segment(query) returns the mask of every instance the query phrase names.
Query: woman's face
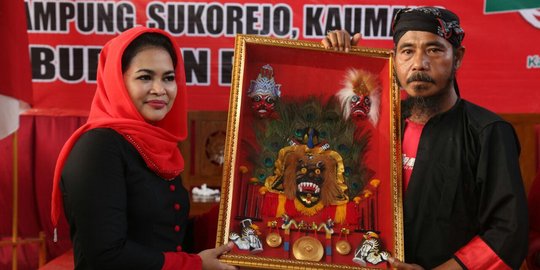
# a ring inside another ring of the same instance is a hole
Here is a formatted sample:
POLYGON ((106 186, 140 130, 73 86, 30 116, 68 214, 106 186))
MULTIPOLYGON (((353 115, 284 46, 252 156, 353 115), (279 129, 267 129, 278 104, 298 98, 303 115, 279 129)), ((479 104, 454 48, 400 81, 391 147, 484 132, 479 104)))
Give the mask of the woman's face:
POLYGON ((175 72, 170 54, 164 49, 159 47, 146 47, 137 53, 132 59, 123 75, 125 85, 133 103, 146 122, 153 123, 162 120, 171 109, 177 94, 177 86, 175 78, 175 72))

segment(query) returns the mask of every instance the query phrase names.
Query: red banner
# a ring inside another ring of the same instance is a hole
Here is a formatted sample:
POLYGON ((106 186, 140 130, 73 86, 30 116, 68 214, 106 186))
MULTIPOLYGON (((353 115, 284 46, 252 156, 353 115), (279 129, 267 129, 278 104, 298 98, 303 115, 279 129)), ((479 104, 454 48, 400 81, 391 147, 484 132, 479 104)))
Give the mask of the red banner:
MULTIPOLYGON (((77 1, 63 0, 35 1, 29 0, 25 2, 30 46, 29 51, 32 64, 32 75, 34 87, 34 113, 80 115, 86 115, 94 93, 97 61, 100 49, 108 40, 134 25, 142 25, 165 29, 178 39, 186 65, 186 75, 190 110, 228 110, 234 37, 238 33, 319 41, 329 29, 343 28, 353 32, 361 32, 364 37, 363 46, 392 48, 390 22, 394 13, 400 8, 428 4, 446 7, 459 15, 466 34, 463 44, 466 48, 464 63, 458 72, 458 79, 462 96, 467 99, 497 112, 514 113, 536 113, 540 111, 540 10, 513 8, 507 12, 485 13, 485 1, 428 1, 410 0, 400 1, 400 6, 389 0, 357 1, 330 0, 326 1, 294 1, 286 4, 281 1, 256 1, 243 2, 221 1, 206 2, 200 1, 181 2, 161 1, 77 1)), ((303 80, 309 80, 308 74, 297 74, 303 80)))
POLYGON ((30 79, 30 62, 25 48, 28 44, 28 38, 25 32, 24 25, 25 21, 24 12, 24 6, 21 0, 14 1, 2 1, 0 4, 0 32, 4 37, 4 41, 0 43, 0 57, 4 62, 0 67, 0 94, 32 104, 32 87, 30 79))

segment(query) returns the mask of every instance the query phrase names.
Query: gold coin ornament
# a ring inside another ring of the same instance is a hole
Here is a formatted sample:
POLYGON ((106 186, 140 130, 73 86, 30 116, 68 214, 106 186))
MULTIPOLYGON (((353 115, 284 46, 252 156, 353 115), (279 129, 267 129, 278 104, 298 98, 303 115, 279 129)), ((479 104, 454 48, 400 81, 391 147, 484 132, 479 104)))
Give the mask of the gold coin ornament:
POLYGON ((266 238, 266 242, 268 245, 269 246, 274 248, 280 246, 282 242, 282 238, 278 233, 272 232, 268 234, 266 238))
POLYGON ((295 258, 299 260, 310 261, 319 261, 322 259, 324 252, 323 246, 319 240, 311 236, 304 236, 297 239, 293 245, 293 254, 295 258))
POLYGON ((350 243, 345 240, 340 240, 336 243, 336 247, 335 248, 338 254, 342 255, 346 255, 350 253, 351 249, 351 247, 350 243))

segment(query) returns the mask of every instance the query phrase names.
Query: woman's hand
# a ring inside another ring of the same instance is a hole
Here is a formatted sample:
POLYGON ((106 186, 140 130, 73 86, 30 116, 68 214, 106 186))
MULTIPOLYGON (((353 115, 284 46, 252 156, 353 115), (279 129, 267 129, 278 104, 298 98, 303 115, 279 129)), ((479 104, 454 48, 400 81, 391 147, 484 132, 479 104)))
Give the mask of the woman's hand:
POLYGON ((338 51, 343 51, 348 52, 352 46, 357 45, 361 38, 361 34, 359 33, 353 35, 352 40, 350 35, 347 31, 343 30, 334 30, 327 33, 327 35, 321 42, 326 49, 332 49, 338 51))
POLYGON ((204 250, 197 254, 202 258, 202 269, 207 270, 233 270, 237 269, 236 267, 229 265, 223 263, 218 260, 218 257, 226 253, 231 250, 234 244, 233 242, 228 242, 228 243, 217 248, 204 250))
MULTIPOLYGON (((394 257, 390 257, 389 256, 388 261, 393 268, 395 268, 399 270, 423 270, 424 268, 419 265, 415 264, 409 264, 402 262, 394 257)), ((437 270, 461 270, 463 269, 459 263, 454 259, 452 258, 440 265, 432 269, 437 270)))
POLYGON ((392 267, 393 268, 401 270, 424 270, 422 267, 416 264, 408 264, 400 261, 400 260, 393 257, 389 257, 388 260, 388 261, 392 267))

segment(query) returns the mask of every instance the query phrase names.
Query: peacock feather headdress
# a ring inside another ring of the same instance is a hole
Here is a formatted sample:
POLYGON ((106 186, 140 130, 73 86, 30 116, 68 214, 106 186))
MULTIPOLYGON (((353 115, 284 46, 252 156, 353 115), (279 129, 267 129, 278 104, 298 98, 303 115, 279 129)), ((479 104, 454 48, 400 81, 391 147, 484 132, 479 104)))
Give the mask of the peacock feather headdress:
MULTIPOLYGON (((373 174, 363 161, 370 136, 369 131, 357 126, 352 120, 343 118, 340 104, 335 98, 331 98, 324 105, 319 97, 310 97, 306 99, 288 100, 281 99, 276 105, 277 119, 267 121, 256 130, 256 145, 251 152, 249 160, 253 162, 253 182, 267 187, 269 192, 285 193, 284 183, 286 179, 286 166, 297 170, 293 175, 297 178, 301 178, 302 172, 316 176, 317 172, 335 167, 335 181, 339 190, 331 191, 335 199, 333 204, 338 204, 346 202, 360 193, 373 174), (310 161, 317 161, 317 164, 309 165, 310 161)), ((299 190, 320 188, 315 184, 297 183, 299 190)), ((309 196, 302 199, 304 204, 318 203, 319 199, 309 196)))

